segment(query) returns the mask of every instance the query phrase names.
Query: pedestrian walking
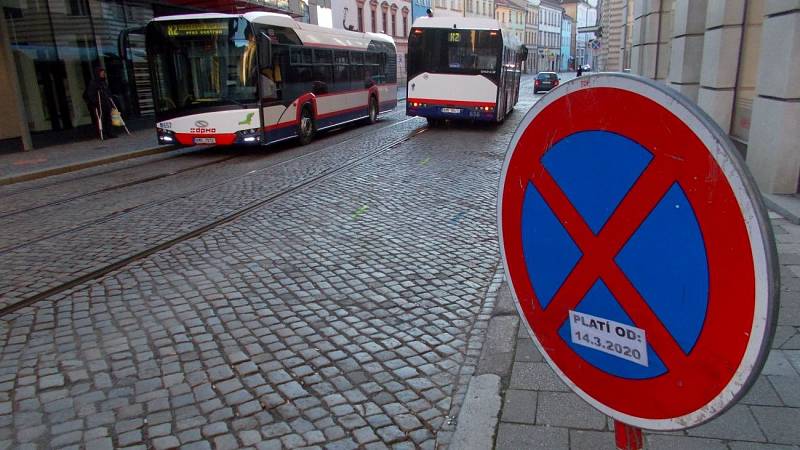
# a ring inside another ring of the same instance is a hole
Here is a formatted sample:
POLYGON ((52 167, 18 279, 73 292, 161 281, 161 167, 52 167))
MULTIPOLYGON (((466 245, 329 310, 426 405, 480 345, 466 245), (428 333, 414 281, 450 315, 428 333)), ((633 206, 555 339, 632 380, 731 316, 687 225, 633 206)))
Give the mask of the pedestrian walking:
POLYGON ((579 77, 582 75, 583 71, 583 69, 581 65, 578 65, 577 72, 576 71, 576 76, 579 77))
POLYGON ((112 110, 116 110, 106 78, 106 72, 102 67, 98 67, 95 72, 95 77, 91 80, 86 89, 83 96, 91 115, 92 122, 101 140, 107 138, 113 138, 117 137, 113 130, 112 117, 112 110))

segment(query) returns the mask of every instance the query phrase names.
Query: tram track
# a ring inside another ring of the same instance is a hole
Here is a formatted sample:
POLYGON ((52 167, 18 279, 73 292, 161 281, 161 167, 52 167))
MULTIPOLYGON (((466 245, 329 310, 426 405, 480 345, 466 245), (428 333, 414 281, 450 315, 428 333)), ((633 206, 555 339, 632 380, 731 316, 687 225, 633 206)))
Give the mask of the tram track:
MULTIPOLYGON (((232 155, 227 157, 222 158, 196 165, 131 181, 99 189, 85 193, 45 203, 28 208, 13 211, 5 213, 0 213, 0 219, 26 213, 47 207, 61 205, 73 201, 116 190, 134 186, 162 179, 168 177, 211 166, 245 156, 243 155, 232 155)), ((126 168, 120 168, 115 170, 128 169, 126 168)), ((0 249, 1 254, 3 249, 0 249)))
MULTIPOLYGON (((130 160, 116 162, 111 164, 125 163, 125 166, 93 173, 88 173, 76 176, 72 176, 65 179, 54 180, 47 183, 39 184, 34 180, 32 186, 16 190, 13 188, 16 184, 4 186, 12 191, 5 196, 7 198, 28 192, 40 190, 83 180, 94 177, 98 177, 123 171, 137 168, 148 165, 173 160, 188 155, 198 154, 208 150, 207 148, 195 147, 195 150, 190 150, 194 147, 188 147, 184 149, 177 149, 173 151, 189 150, 173 155, 152 160, 149 160, 131 164, 130 160)), ((150 157, 159 155, 147 155, 150 157)), ((83 170, 91 170, 90 168, 83 170)), ((70 173, 64 175, 70 175, 70 173)))
MULTIPOLYGON (((48 202, 30 207, 0 213, 0 219, 11 217, 47 207, 62 205, 74 201, 100 194, 139 185, 211 166, 246 156, 252 156, 253 153, 241 153, 188 167, 174 170, 167 172, 97 189, 84 193, 48 202)), ((144 166, 162 163, 190 155, 198 155, 204 153, 213 153, 206 147, 196 147, 195 151, 187 151, 161 159, 145 161, 96 173, 91 173, 17 190, 0 197, 7 200, 30 191, 37 191, 91 178, 100 177, 123 171, 136 169, 144 166)), ((350 139, 376 131, 373 129, 369 129, 338 142, 333 135, 334 141, 330 145, 337 145, 350 139)), ((349 124, 324 131, 330 133, 347 128, 349 124)), ((0 247, 0 255, 13 246, 8 246, 4 248, 0 247)), ((395 124, 391 124, 377 128, 378 130, 393 126, 395 124)), ((406 100, 399 100, 399 105, 406 100)), ((276 145, 284 145, 282 142, 276 145)))
MULTIPOLYGON (((402 137, 386 142, 374 150, 336 166, 323 170, 318 174, 290 185, 283 189, 251 202, 224 216, 141 251, 105 265, 102 267, 9 305, 0 308, 0 318, 25 307, 58 294, 79 285, 101 277, 139 260, 193 238, 233 221, 259 208, 302 189, 315 184, 391 150, 425 132, 429 129, 422 126, 402 137)), ((185 193, 142 206, 153 207, 180 198, 185 197, 265 171, 328 150, 325 146, 317 150, 294 157, 264 168, 251 171, 247 173, 205 186, 192 192, 185 193)), ((45 239, 50 239, 119 217, 119 213, 112 217, 108 217, 45 237, 0 250, 0 255, 45 239)), ((416 119, 410 118, 395 123, 381 129, 393 127, 416 119)), ((360 137, 359 135, 337 143, 339 145, 360 137)), ((124 212, 129 213, 143 208, 137 207, 124 212)))
MULTIPOLYGON (((309 154, 314 154, 327 147, 340 144, 390 128, 405 121, 374 125, 370 127, 352 127, 348 124, 325 131, 326 138, 317 141, 311 146, 288 148, 289 152, 298 151, 302 153, 285 159, 286 155, 279 152, 270 154, 280 161, 270 163, 270 165, 219 180, 215 182, 159 200, 137 204, 121 209, 104 213, 99 217, 87 220, 78 224, 51 230, 41 230, 41 235, 29 237, 26 241, 9 243, 0 241, 0 256, 15 250, 71 232, 112 220, 135 211, 142 210, 189 195, 204 191, 249 174, 285 164, 309 154), (313 149, 315 143, 319 147, 313 149)), ((0 227, 8 219, 15 220, 14 216, 19 216, 49 207, 57 207, 103 194, 160 180, 169 177, 205 168, 236 159, 258 156, 259 152, 243 151, 226 157, 188 167, 180 168, 156 175, 148 176, 105 187, 21 209, 4 212, 0 212, 0 227)), ((201 152, 190 152, 157 161, 146 162, 140 165, 154 164, 189 154, 196 154, 201 152)), ((281 149, 289 143, 278 143, 271 148, 281 149)), ((105 173, 128 169, 131 167, 122 167, 105 173)), ((67 183, 76 179, 60 181, 54 184, 67 183)), ((247 164, 258 163, 257 158, 247 164)), ((86 177, 93 177, 101 174, 90 174, 86 177)), ((203 148, 202 152, 214 152, 203 148)), ((16 192, 5 198, 17 195, 16 192)))

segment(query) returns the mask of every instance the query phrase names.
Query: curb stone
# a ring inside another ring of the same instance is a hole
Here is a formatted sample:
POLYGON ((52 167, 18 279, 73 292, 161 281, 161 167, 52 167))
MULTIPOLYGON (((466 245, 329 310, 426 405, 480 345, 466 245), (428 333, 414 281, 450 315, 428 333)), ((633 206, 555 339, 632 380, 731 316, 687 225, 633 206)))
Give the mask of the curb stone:
POLYGON ((97 158, 92 160, 59 166, 32 172, 0 178, 0 186, 13 184, 26 181, 30 181, 38 179, 67 173, 107 164, 113 163, 146 156, 172 151, 179 148, 178 146, 163 146, 151 147, 144 149, 132 151, 127 153, 119 154, 103 158, 97 158))

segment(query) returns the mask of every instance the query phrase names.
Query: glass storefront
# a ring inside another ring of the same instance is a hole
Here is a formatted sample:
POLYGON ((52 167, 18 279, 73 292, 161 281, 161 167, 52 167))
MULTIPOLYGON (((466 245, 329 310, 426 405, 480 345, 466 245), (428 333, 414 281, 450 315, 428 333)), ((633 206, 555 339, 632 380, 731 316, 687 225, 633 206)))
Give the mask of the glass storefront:
MULTIPOLYGON (((127 118, 152 116, 154 112, 153 98, 145 47, 145 26, 153 17, 166 15, 207 11, 232 12, 227 9, 243 10, 239 1, 216 2, 206 0, 190 1, 178 0, 168 3, 137 0, 0 0, 17 75, 30 129, 34 133, 67 130, 91 124, 89 112, 83 99, 83 93, 98 66, 106 70, 108 82, 116 104, 127 118)), ((276 10, 248 2, 249 10, 276 10)), ((286 0, 271 2, 280 7, 290 8, 286 0)))
POLYGON ((29 124, 32 132, 70 129, 92 123, 83 98, 83 93, 96 67, 106 68, 109 85, 119 108, 129 116, 147 114, 147 95, 140 98, 138 92, 148 92, 149 79, 143 51, 143 40, 127 39, 133 51, 126 52, 129 60, 124 62, 120 54, 120 42, 125 30, 144 27, 153 16, 153 6, 145 3, 95 0, 3 0, 3 9, 29 124), (137 71, 137 63, 143 63, 144 71, 137 71), (142 49, 137 52, 137 43, 142 49))

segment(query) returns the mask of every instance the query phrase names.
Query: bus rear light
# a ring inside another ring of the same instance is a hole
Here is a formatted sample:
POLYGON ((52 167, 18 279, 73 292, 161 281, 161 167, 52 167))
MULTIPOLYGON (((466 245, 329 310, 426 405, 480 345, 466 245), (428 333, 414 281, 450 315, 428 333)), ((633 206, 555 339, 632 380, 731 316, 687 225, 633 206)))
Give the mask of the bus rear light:
POLYGON ((414 32, 414 34, 418 35, 423 33, 423 30, 419 29, 415 29, 414 32))

